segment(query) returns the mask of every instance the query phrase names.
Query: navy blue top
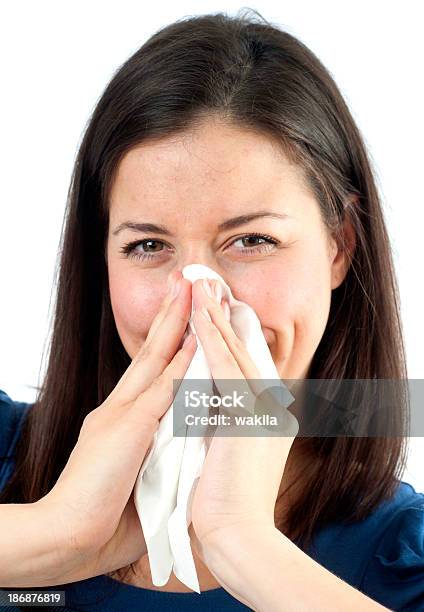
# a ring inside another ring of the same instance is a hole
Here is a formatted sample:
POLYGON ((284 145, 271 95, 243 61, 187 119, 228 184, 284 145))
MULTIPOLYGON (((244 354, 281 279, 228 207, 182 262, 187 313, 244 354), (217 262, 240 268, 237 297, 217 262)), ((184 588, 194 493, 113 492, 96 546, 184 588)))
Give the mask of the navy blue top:
MULTIPOLYGON (((311 547, 305 550, 312 558, 345 581, 391 610, 406 612, 424 611, 424 494, 418 492, 409 484, 401 481, 394 496, 388 501, 383 502, 366 519, 347 526, 337 523, 329 525, 317 533, 311 547)), ((181 593, 160 591, 128 585, 105 575, 101 575, 88 579, 54 587, 38 587, 39 590, 65 590, 66 607, 43 608, 65 612, 72 610, 89 610, 107 612, 121 612, 130 610, 179 611, 206 611, 233 612, 249 609, 221 587, 200 593, 193 592, 181 593)), ((4 392, 0 390, 0 490, 4 487, 14 468, 13 454, 19 431, 28 409, 32 404, 14 401, 4 392)), ((1 607, 4 612, 18 607, 1 607)))

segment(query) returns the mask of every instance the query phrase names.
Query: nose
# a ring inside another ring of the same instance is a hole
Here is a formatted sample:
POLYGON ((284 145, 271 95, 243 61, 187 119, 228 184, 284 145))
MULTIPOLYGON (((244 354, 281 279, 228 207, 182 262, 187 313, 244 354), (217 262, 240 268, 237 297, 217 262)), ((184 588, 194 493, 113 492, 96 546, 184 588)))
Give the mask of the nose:
MULTIPOLYGON (((215 259, 199 249, 194 253, 192 248, 191 252, 182 256, 176 261, 171 270, 169 270, 169 275, 174 270, 178 270, 180 273, 191 266, 200 266, 207 267, 218 275, 229 285, 230 284, 225 269, 224 271, 220 265, 218 265, 215 259)), ((198 271, 193 270, 194 274, 198 271)))
POLYGON ((214 250, 209 243, 207 235, 205 233, 201 235, 192 235, 188 236, 186 233, 185 239, 174 260, 174 265, 178 267, 181 270, 188 265, 195 264, 203 265, 213 269, 220 274, 219 267, 217 263, 214 250))
POLYGON ((215 267, 195 262, 184 266, 180 271, 183 277, 188 280, 194 285, 199 279, 208 278, 217 281, 214 290, 214 295, 218 301, 221 301, 224 294, 223 286, 226 285, 231 289, 231 284, 223 274, 215 267))

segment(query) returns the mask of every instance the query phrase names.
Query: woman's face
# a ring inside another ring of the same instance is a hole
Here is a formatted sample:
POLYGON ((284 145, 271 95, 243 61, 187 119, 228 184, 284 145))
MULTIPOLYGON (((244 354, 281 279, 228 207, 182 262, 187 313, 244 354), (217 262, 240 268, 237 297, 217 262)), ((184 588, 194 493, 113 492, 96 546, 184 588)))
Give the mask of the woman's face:
POLYGON ((247 303, 255 310, 281 379, 305 378, 315 351, 323 334, 329 314, 331 291, 341 283, 346 273, 345 255, 339 250, 324 226, 316 200, 303 182, 301 170, 289 162, 268 138, 211 120, 198 129, 153 143, 144 143, 128 152, 121 161, 111 192, 107 258, 111 304, 119 336, 129 356, 133 358, 143 343, 167 290, 167 278, 170 272, 193 263, 203 264, 215 270, 229 286, 235 298, 247 303), (285 218, 265 216, 221 227, 224 223, 242 216, 268 212, 285 218), (156 225, 163 229, 142 229, 118 228, 127 222, 156 225), (123 249, 130 243, 134 243, 132 251, 125 255, 123 249), (248 238, 253 232, 260 236, 248 238))

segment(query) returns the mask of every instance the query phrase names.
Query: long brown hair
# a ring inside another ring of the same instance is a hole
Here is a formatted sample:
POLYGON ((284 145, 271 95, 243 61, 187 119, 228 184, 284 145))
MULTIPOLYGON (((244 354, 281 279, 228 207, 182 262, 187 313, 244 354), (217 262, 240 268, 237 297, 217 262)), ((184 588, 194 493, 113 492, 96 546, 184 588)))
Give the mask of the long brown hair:
MULTIPOLYGON (((0 503, 34 502, 51 490, 64 467, 77 440, 84 417, 105 400, 131 362, 118 336, 110 303, 105 252, 108 227, 108 194, 118 166, 125 152, 142 142, 181 133, 213 116, 270 137, 302 168, 320 207, 325 224, 342 239, 341 224, 347 214, 356 232, 356 249, 344 281, 332 294, 328 324, 313 359, 309 374, 314 379, 407 379, 406 363, 400 316, 398 291, 387 230, 369 156, 360 133, 334 80, 318 58, 299 40, 254 12, 232 16, 222 13, 183 18, 156 32, 117 70, 94 109, 84 133, 73 170, 62 234, 53 327, 45 376, 36 401, 26 418, 16 451, 16 469, 0 497, 0 503)), ((292 448, 302 448, 312 459, 302 476, 306 483, 285 518, 284 533, 293 540, 307 544, 316 530, 331 521, 355 521, 366 517, 380 502, 392 495, 405 465, 406 439, 402 437, 297 437, 292 448)), ((406 409, 406 400, 395 407, 401 415, 406 409)))

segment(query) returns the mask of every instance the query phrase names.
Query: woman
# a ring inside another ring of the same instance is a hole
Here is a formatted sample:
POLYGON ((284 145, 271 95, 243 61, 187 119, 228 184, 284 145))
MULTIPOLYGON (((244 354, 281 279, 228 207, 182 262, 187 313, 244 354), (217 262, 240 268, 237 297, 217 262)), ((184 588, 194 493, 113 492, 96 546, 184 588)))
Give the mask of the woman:
MULTIPOLYGON (((197 283, 181 280, 181 268, 190 263, 202 263, 218 271, 236 297, 254 307, 278 371, 283 379, 403 379, 407 376, 395 278, 387 232, 373 175, 362 138, 333 79, 312 52, 293 36, 261 20, 215 14, 181 20, 158 31, 117 71, 95 108, 80 147, 71 186, 63 240, 54 326, 45 383, 25 419, 9 396, 3 395, 2 413, 9 429, 1 451, 11 456, 16 441, 15 464, 4 471, 0 503, 30 504, 41 524, 51 524, 59 541, 62 530, 81 547, 80 564, 58 553, 58 565, 68 569, 27 581, 11 573, 6 586, 61 586, 71 609, 122 610, 134 607, 173 609, 342 610, 424 609, 424 496, 400 480, 406 457, 405 437, 292 436, 278 439, 240 438, 231 446, 223 437, 212 440, 193 500, 193 522, 189 528, 202 594, 192 593, 173 575, 163 588, 152 583, 143 539, 130 493, 157 422, 173 399, 156 393, 143 405, 152 423, 134 447, 140 449, 137 463, 120 438, 107 438, 113 452, 104 452, 108 418, 140 428, 137 413, 122 409, 140 393, 141 378, 171 362, 173 378, 182 377, 195 351, 196 339, 180 349, 193 299, 196 328, 216 379, 223 361, 233 377, 255 378, 255 366, 223 316, 221 306, 197 283), (68 524, 79 513, 80 523, 97 522, 96 564, 68 524), (104 507, 89 505, 100 480, 105 479, 104 507), (115 476, 119 453, 128 455, 125 479, 115 476), (167 281, 181 281, 175 298, 165 294, 167 281), (90 487, 81 484, 92 468, 90 487), (123 518, 115 523, 119 500, 123 518), (201 318, 204 305, 211 319, 201 318)), ((408 402, 401 396, 392 420, 401 422, 408 402)))

